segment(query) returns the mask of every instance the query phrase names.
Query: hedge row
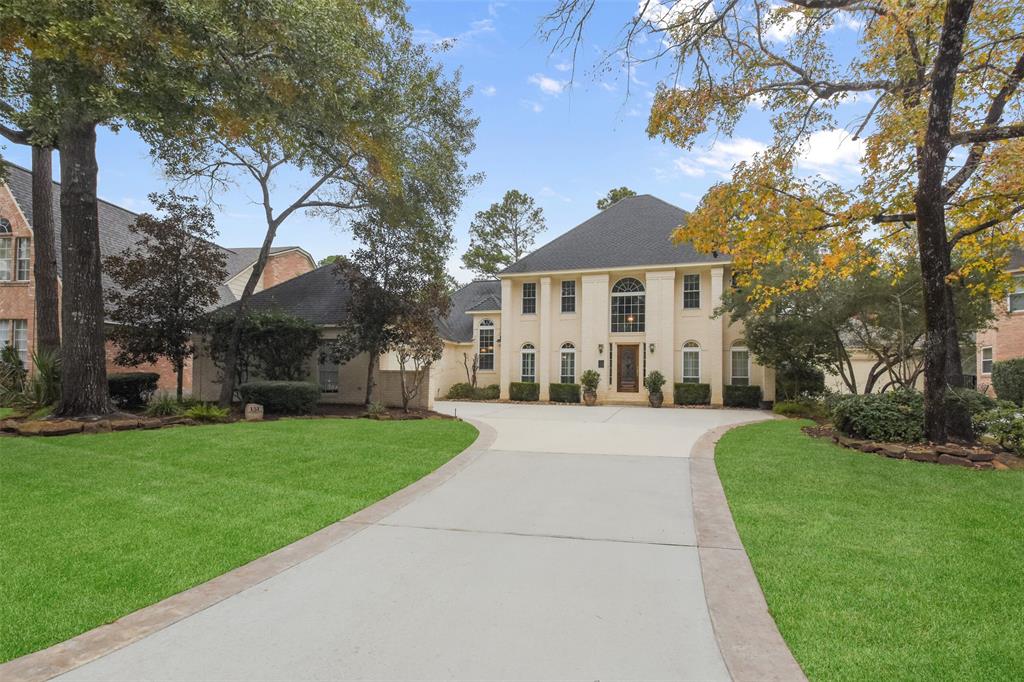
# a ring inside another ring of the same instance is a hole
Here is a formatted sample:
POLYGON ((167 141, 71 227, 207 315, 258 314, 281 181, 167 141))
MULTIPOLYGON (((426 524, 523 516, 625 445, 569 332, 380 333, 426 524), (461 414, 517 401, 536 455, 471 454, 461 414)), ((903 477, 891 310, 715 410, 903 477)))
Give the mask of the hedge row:
POLYGON ((674 383, 673 402, 679 405, 705 405, 710 404, 711 390, 710 384, 696 383, 674 383))
POLYGON ((110 397, 116 406, 122 409, 137 409, 146 406, 156 391, 159 379, 159 374, 151 372, 126 372, 108 374, 108 389, 110 397))
POLYGON ((471 384, 467 382, 463 382, 452 385, 447 395, 447 399, 460 400, 497 400, 500 396, 500 388, 497 384, 484 387, 475 387, 471 384))
POLYGON ((511 382, 509 392, 510 399, 514 401, 535 401, 539 400, 539 383, 533 382, 511 382))
POLYGON ((760 386, 748 386, 724 385, 723 403, 727 407, 743 407, 758 408, 762 399, 762 391, 760 386))
POLYGON ((255 381, 240 385, 238 389, 244 403, 260 403, 264 408, 265 412, 273 414, 309 414, 314 410, 320 398, 320 389, 318 385, 310 382, 292 381, 255 381))
POLYGON ((550 401, 564 403, 579 403, 581 398, 581 385, 575 384, 551 383, 549 387, 550 401))

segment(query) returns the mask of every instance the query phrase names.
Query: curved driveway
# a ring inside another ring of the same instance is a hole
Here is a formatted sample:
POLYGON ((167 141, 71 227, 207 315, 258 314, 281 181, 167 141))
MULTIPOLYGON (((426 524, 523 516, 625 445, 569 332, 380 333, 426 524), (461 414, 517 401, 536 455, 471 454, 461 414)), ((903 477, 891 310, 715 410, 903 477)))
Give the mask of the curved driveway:
POLYGON ((753 411, 455 403, 441 403, 438 409, 487 424, 497 432, 492 447, 442 485, 327 550, 251 588, 61 677, 68 680, 449 679, 729 679, 706 606, 694 529, 688 456, 694 441, 712 427, 769 416, 753 411))

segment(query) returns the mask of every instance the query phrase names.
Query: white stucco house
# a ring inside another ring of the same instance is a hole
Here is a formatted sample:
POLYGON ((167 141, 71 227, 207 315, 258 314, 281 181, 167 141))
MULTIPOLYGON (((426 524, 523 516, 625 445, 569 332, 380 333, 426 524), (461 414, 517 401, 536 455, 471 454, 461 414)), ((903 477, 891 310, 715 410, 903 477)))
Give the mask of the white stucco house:
MULTIPOLYGON (((665 401, 672 402, 672 383, 701 383, 710 386, 710 404, 722 405, 725 385, 760 386, 765 401, 775 399, 774 371, 758 365, 744 344, 742 326, 713 314, 731 280, 730 260, 722 255, 697 253, 689 244, 673 244, 670 234, 686 219, 685 211, 649 194, 623 199, 511 265, 494 280, 475 281, 454 292, 450 314, 437 325, 446 346, 441 360, 433 366, 417 406, 428 408, 454 384, 467 381, 466 365, 478 356, 478 386, 499 385, 501 397, 507 399, 512 382, 539 383, 540 400, 547 400, 551 383, 578 383, 583 370, 595 369, 601 376, 597 399, 603 402, 646 402, 643 377, 657 369, 667 378, 665 401)), ((347 291, 328 265, 252 296, 251 310, 281 310, 320 325, 325 340, 335 336, 346 315, 347 291)), ((310 359, 310 380, 319 381, 325 402, 359 402, 365 388, 366 358, 357 358, 343 366, 310 359)), ((384 403, 397 403, 397 367, 394 357, 382 357, 378 379, 384 403)), ((217 371, 206 357, 196 360, 194 382, 200 397, 216 396, 217 371)))

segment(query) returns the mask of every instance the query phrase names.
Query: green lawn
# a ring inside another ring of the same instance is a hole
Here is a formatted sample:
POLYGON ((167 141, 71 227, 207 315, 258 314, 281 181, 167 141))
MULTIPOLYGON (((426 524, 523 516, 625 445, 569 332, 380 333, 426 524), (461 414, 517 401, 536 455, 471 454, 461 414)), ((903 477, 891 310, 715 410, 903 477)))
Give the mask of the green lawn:
POLYGON ((0 407, 0 419, 3 419, 15 413, 13 409, 14 408, 0 407))
POLYGON ((295 420, 48 438, 0 438, 0 661, 13 658, 66 639, 214 577, 313 532, 359 510, 422 477, 468 446, 476 436, 476 429, 462 422, 434 420, 387 422, 329 419, 295 420))
POLYGON ((792 420, 767 422, 730 431, 717 446, 716 464, 736 523, 774 617, 792 651, 811 679, 1020 680, 1024 666, 1024 472, 972 471, 889 459, 842 449, 828 441, 809 438, 799 429, 810 422, 792 420))

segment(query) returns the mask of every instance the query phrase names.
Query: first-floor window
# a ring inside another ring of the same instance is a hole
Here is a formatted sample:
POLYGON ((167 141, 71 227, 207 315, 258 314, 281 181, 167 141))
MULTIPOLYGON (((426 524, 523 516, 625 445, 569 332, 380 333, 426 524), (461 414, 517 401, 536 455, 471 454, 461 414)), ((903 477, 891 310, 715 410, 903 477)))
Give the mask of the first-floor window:
POLYGON ((989 374, 992 372, 993 362, 993 349, 990 347, 982 348, 982 357, 981 370, 983 374, 989 374))
POLYGON ((0 349, 6 346, 10 346, 14 348, 22 365, 22 369, 27 369, 29 365, 29 344, 27 320, 0 320, 0 349))
POLYGON ((692 340, 684 344, 682 352, 682 375, 683 383, 700 383, 700 349, 698 344, 692 340))
POLYGON ((743 347, 733 347, 731 351, 731 384, 737 386, 746 386, 750 384, 750 361, 748 348, 743 347))
POLYGON ((321 393, 339 393, 339 372, 340 364, 331 357, 331 344, 322 344, 320 350, 318 365, 318 379, 320 387, 321 393))
POLYGON ((527 343, 522 345, 521 356, 521 382, 532 383, 536 381, 536 370, 535 349, 532 343, 527 343))
POLYGON ((574 344, 570 343, 565 343, 561 346, 560 359, 560 382, 564 384, 571 384, 575 383, 576 366, 575 361, 576 357, 574 344))
POLYGON ((487 318, 481 321, 478 332, 479 337, 478 346, 478 369, 484 371, 492 371, 494 368, 494 348, 495 330, 493 322, 487 318))

